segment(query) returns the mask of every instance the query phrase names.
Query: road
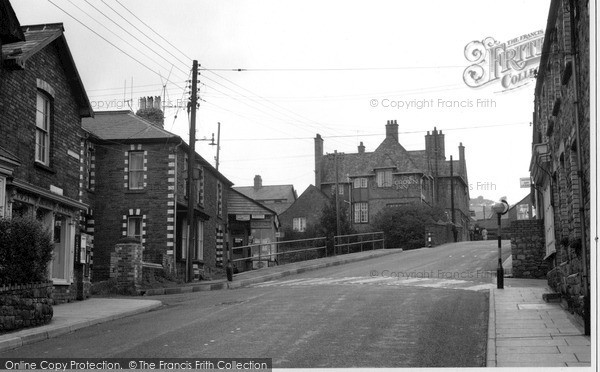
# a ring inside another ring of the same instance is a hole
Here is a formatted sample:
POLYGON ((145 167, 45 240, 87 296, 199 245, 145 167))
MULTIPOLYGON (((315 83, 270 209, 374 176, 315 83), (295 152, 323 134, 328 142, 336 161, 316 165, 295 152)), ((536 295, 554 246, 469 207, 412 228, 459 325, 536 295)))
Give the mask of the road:
POLYGON ((317 270, 239 289, 154 297, 163 301, 166 305, 154 311, 86 328, 73 333, 16 349, 0 354, 0 358, 33 357, 68 357, 97 358, 117 357, 154 358, 161 357, 272 358, 275 368, 382 367, 480 367, 485 365, 488 310, 488 288, 494 285, 491 272, 495 272, 497 260, 496 242, 467 242, 403 252, 359 262, 317 270))

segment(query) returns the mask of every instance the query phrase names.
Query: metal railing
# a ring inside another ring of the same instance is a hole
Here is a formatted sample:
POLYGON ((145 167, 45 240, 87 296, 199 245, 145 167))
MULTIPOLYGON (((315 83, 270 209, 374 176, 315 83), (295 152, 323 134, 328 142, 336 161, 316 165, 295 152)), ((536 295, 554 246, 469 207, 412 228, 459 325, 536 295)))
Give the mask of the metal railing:
POLYGON ((361 252, 367 249, 373 250, 378 249, 385 249, 384 232, 371 232, 369 233, 365 233, 345 235, 335 236, 334 239, 334 255, 361 252), (380 246, 377 249, 376 246, 380 246))
POLYGON ((233 256, 231 262, 239 271, 245 271, 259 268, 267 266, 271 263, 274 265, 283 265, 289 263, 309 260, 327 256, 326 247, 326 237, 320 237, 318 238, 304 239, 254 244, 231 248, 233 256), (243 257, 235 257, 240 255, 243 257))

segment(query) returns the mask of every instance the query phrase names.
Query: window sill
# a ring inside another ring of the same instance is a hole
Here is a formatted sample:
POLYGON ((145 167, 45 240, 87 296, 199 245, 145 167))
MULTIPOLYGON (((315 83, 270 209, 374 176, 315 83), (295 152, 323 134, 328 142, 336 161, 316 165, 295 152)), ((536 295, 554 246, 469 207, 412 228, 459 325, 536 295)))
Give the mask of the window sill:
POLYGON ((49 166, 38 161, 35 161, 34 164, 35 167, 50 173, 55 174, 56 172, 54 169, 49 166))
POLYGON ((143 194, 147 193, 147 190, 143 189, 139 190, 129 190, 129 189, 125 191, 125 194, 143 194))
POLYGON ((63 279, 52 279, 53 285, 66 286, 68 286, 72 284, 68 281, 63 279))

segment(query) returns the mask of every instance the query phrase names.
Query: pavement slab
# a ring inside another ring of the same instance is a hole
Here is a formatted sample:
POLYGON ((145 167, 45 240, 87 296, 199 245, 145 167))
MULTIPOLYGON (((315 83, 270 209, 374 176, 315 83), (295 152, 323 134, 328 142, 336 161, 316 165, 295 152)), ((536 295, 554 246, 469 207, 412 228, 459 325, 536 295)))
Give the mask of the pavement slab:
POLYGON ((545 284, 544 280, 511 279, 515 286, 506 286, 502 289, 494 288, 490 290, 490 316, 489 321, 494 324, 489 326, 488 345, 488 367, 591 367, 591 339, 583 334, 583 329, 565 309, 558 303, 546 303, 543 299, 543 294, 552 292, 545 284))

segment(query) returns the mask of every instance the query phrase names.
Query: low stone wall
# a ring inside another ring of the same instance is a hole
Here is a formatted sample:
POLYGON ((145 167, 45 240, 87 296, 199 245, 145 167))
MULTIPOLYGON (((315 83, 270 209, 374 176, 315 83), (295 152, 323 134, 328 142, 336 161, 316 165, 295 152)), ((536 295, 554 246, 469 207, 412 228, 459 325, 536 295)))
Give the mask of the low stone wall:
POLYGON ((53 316, 53 299, 52 301, 53 285, 50 281, 46 283, 40 283, 0 287, 0 333, 12 331, 28 327, 44 325, 50 322, 53 316))
POLYGON ((517 220, 511 222, 510 229, 511 233, 512 273, 514 278, 545 278, 548 271, 548 263, 544 261, 545 249, 544 229, 543 220, 517 220))

